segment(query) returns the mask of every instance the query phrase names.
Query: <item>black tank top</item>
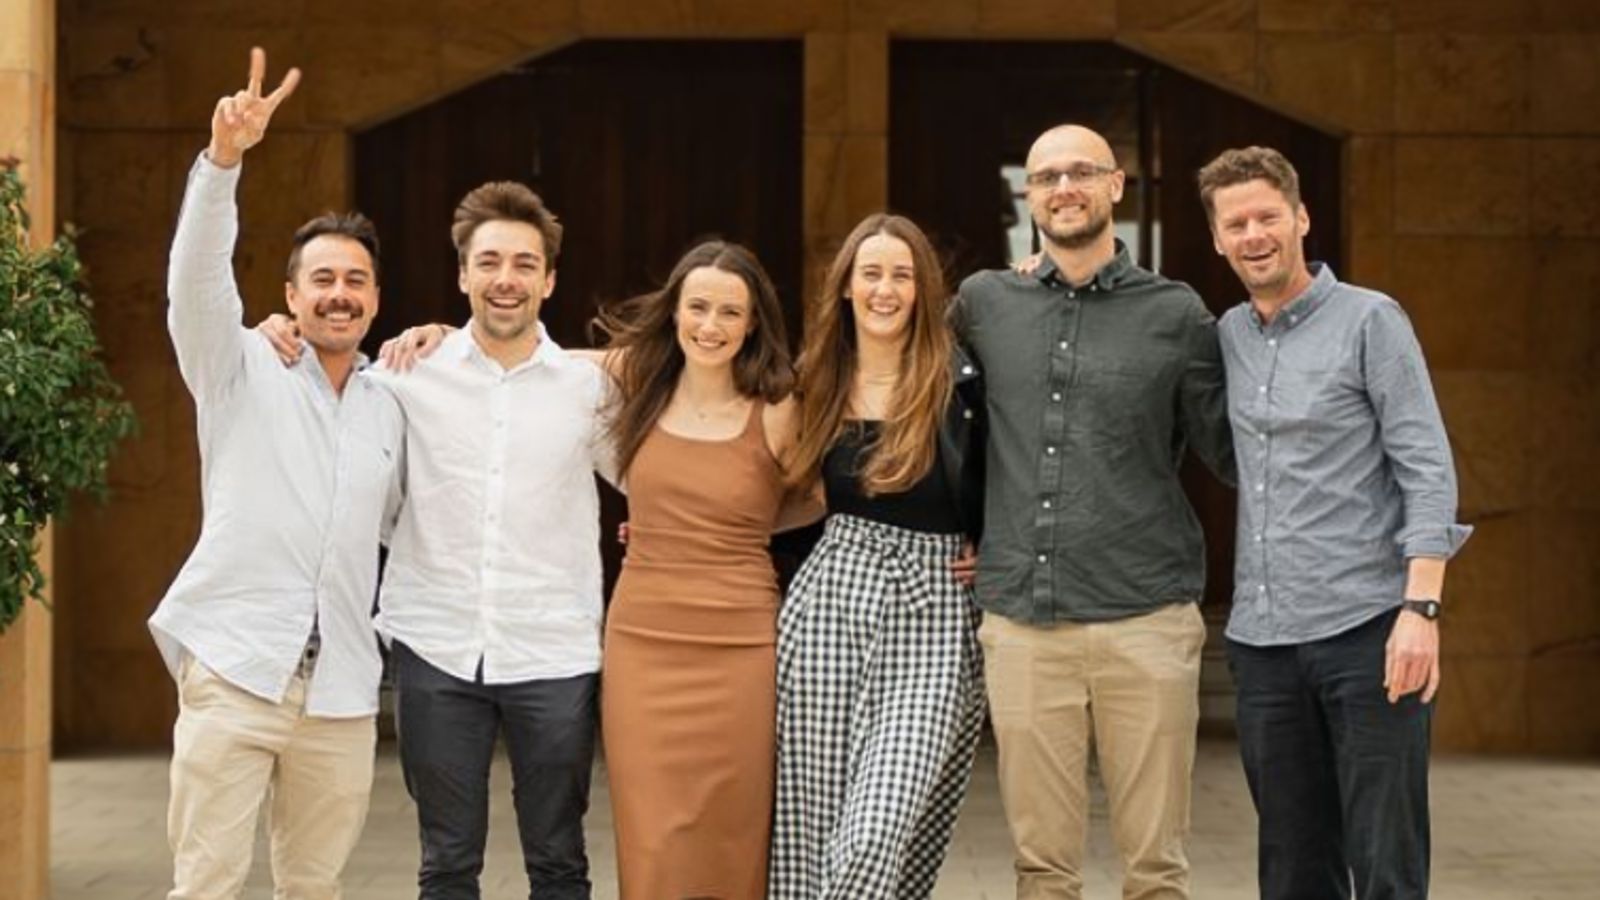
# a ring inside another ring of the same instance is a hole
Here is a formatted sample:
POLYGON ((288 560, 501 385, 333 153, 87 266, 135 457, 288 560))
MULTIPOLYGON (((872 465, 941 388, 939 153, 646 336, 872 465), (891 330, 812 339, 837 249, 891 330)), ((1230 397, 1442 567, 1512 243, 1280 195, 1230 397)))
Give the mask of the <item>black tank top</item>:
POLYGON ((882 423, 876 420, 848 420, 836 444, 825 455, 822 468, 828 512, 846 514, 919 532, 943 534, 960 533, 962 528, 954 497, 937 460, 926 475, 904 492, 884 493, 869 497, 863 492, 860 475, 866 456, 865 451, 877 437, 882 423))

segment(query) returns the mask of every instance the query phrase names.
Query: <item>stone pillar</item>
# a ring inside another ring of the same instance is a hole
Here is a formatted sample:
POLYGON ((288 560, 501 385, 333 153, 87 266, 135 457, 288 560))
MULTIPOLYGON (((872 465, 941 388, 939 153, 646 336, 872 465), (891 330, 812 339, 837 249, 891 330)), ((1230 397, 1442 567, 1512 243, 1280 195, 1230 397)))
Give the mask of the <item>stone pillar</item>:
POLYGON ((822 272, 851 228, 866 215, 887 208, 888 42, 886 31, 810 32, 805 37, 805 82, 803 202, 805 255, 804 288, 808 297, 821 280, 822 272))
MULTIPOLYGON (((22 616, 0 638, 0 811, 0 900, 43 900, 49 896, 49 767, 51 747, 51 614, 44 608, 31 602, 22 616)), ((29 189, 32 240, 40 246, 52 238, 54 223, 54 92, 55 0, 6 0, 0 3, 0 157, 17 156, 23 160, 21 171, 29 189)), ((43 569, 50 576, 50 536, 47 531, 41 552, 43 569)))

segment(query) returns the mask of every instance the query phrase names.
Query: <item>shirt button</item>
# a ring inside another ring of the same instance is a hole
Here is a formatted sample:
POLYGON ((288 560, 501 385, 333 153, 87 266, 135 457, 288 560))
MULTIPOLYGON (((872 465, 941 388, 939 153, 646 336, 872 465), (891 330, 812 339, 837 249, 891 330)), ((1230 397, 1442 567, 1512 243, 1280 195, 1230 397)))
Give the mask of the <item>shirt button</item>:
POLYGON ((1052 509, 1052 501, 1048 499, 1044 499, 1041 504, 1044 509, 1052 509))
POLYGON ((1261 432, 1258 436, 1260 440, 1264 442, 1268 440, 1268 436, 1265 432, 1261 432))
POLYGON ((1059 392, 1052 392, 1051 397, 1052 401, 1060 402, 1062 398, 1062 394, 1059 392))
POLYGON ((962 413, 964 419, 969 420, 973 418, 973 411, 969 409, 964 409, 962 413))
POLYGON ((1264 483, 1257 483, 1255 487, 1256 491, 1260 492, 1264 491, 1264 483))
POLYGON ((1046 455, 1054 455, 1056 452, 1056 447, 1052 445, 1045 448, 1046 455))
POLYGON ((1263 541, 1263 535, 1260 533, 1256 533, 1254 537, 1255 542, 1259 543, 1263 541))
POLYGON ((1277 344, 1277 340, 1274 338, 1267 341, 1269 347, 1275 347, 1277 344))
POLYGON ((1264 594, 1267 589, 1266 585, 1262 584, 1258 586, 1258 593, 1264 594))
POLYGON ((1070 342, 1065 340, 1061 340, 1058 345, 1060 349, 1065 350, 1070 347, 1070 342))
POLYGON ((964 365, 961 370, 962 374, 968 375, 972 374, 973 370, 970 365, 964 365))
POLYGON ((1258 392, 1264 394, 1267 392, 1267 386, 1262 385, 1258 387, 1258 392))
POLYGON ((1040 564, 1046 564, 1048 560, 1047 554, 1039 554, 1037 557, 1037 562, 1040 564))

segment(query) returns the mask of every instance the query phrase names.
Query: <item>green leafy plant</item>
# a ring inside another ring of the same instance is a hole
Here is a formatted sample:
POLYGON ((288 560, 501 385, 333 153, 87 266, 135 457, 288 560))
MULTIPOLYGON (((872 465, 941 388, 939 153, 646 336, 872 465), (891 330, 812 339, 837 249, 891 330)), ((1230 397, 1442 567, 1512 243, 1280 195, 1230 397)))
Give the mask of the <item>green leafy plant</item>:
POLYGON ((30 248, 24 186, 14 158, 0 160, 0 632, 14 622, 27 598, 43 600, 45 579, 35 556, 39 533, 49 519, 63 514, 71 494, 84 491, 104 497, 108 461, 115 443, 132 433, 135 422, 132 410, 100 359, 81 264, 70 227, 47 248, 37 251, 30 248))

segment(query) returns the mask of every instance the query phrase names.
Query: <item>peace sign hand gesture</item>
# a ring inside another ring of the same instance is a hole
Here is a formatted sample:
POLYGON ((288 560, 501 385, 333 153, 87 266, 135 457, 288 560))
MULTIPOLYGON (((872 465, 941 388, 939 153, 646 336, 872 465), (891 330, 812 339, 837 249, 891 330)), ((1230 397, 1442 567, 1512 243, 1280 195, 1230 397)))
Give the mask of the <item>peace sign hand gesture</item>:
POLYGON ((262 86, 266 70, 266 58, 263 49, 256 47, 251 50, 249 81, 246 89, 220 99, 215 109, 212 121, 212 138, 206 154, 213 164, 229 169, 239 163, 244 152, 261 140, 272 116, 279 105, 293 93, 300 79, 300 71, 296 68, 290 68, 278 88, 266 96, 262 96, 262 86))

